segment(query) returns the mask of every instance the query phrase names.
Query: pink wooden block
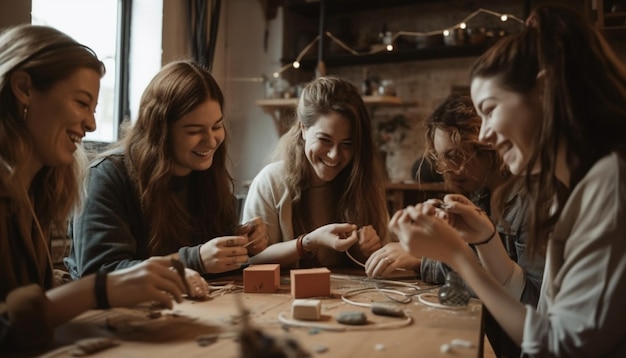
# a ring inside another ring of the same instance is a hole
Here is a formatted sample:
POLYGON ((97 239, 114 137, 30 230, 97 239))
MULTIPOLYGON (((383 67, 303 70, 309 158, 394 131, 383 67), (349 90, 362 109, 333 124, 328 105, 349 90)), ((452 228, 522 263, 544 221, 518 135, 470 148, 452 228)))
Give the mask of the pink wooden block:
POLYGON ((243 270, 244 293, 273 293, 277 291, 280 285, 280 264, 261 264, 259 265, 251 265, 243 270))
POLYGON ((330 271, 324 267, 322 268, 298 269, 294 269, 290 271, 291 287, 291 293, 294 298, 305 298, 323 296, 330 296, 330 271))

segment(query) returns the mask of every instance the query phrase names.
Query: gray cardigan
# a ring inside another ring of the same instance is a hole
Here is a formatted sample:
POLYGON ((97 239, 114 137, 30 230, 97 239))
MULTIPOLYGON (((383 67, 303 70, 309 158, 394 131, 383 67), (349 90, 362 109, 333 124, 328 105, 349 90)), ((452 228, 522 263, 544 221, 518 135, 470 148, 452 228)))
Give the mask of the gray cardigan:
MULTIPOLYGON (((72 240, 69 257, 64 258, 64 262, 73 279, 101 270, 108 272, 136 265, 149 257, 147 248, 149 235, 149 227, 145 221, 141 209, 139 197, 124 165, 124 155, 116 154, 97 160, 89 168, 89 192, 80 214, 74 217, 69 228, 69 235, 72 240)), ((184 265, 201 273, 205 273, 199 254, 200 245, 205 242, 199 237, 191 237, 191 247, 181 247, 178 251, 179 256, 184 265)))

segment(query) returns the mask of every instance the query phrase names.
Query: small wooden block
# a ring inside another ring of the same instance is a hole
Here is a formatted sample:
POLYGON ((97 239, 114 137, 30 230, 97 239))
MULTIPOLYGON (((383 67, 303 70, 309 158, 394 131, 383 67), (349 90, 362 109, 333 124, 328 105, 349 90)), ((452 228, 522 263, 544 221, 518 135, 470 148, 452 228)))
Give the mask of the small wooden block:
POLYGON ((277 291, 280 285, 280 264, 262 264, 260 265, 251 265, 243 270, 244 293, 273 293, 277 291))
POLYGON ((314 299, 295 299, 292 303, 292 319, 309 320, 319 320, 321 316, 321 301, 314 299))
POLYGON ((330 296, 330 271, 324 267, 323 268, 295 269, 290 271, 291 287, 291 293, 294 299, 326 296, 330 296))

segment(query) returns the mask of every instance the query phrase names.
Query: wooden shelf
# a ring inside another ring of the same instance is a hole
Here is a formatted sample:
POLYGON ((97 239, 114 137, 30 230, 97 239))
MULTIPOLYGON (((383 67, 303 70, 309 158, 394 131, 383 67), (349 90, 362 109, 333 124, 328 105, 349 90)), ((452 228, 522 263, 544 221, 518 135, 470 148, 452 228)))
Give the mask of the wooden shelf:
MULTIPOLYGON (((298 102, 298 98, 287 98, 285 99, 260 99, 256 101, 256 104, 266 110, 274 111, 275 110, 285 108, 295 108, 298 102)), ((394 96, 364 96, 363 100, 366 105, 384 105, 388 106, 399 105, 409 105, 416 104, 413 102, 404 102, 401 98, 394 96)))
POLYGON ((599 0, 595 1, 589 0, 585 0, 585 8, 588 16, 593 19, 595 18, 596 27, 608 37, 626 37, 626 11, 617 11, 613 12, 606 6, 612 3, 604 0, 599 0), (593 5, 595 2, 595 8, 593 5))
MULTIPOLYGON (((352 14, 359 11, 363 11, 400 6, 414 5, 417 3, 424 3, 438 1, 436 0, 356 0, 327 0, 327 12, 330 14, 337 14, 348 13, 352 14)), ((311 17, 318 17, 320 10, 320 0, 285 0, 285 7, 301 15, 311 17)))
MULTIPOLYGON (((274 122, 280 136, 288 129, 290 123, 285 122, 285 117, 289 117, 295 109, 298 102, 298 98, 281 98, 277 99, 260 99, 255 102, 265 112, 271 116, 274 122)), ((375 96, 362 96, 363 100, 366 105, 371 107, 384 106, 407 106, 414 105, 417 103, 404 101, 400 98, 395 96, 375 96)))
MULTIPOLYGON (((346 66, 353 66, 373 64, 392 63, 447 58, 471 57, 481 55, 489 46, 487 43, 482 45, 467 45, 445 46, 437 46, 428 48, 414 49, 400 49, 389 52, 385 51, 371 54, 354 55, 350 54, 329 54, 324 59, 324 63, 327 68, 346 66)), ((313 70, 317 65, 317 58, 311 57, 304 57, 300 62, 301 69, 313 70)), ((296 59, 282 59, 281 62, 285 64, 291 63, 296 59)))

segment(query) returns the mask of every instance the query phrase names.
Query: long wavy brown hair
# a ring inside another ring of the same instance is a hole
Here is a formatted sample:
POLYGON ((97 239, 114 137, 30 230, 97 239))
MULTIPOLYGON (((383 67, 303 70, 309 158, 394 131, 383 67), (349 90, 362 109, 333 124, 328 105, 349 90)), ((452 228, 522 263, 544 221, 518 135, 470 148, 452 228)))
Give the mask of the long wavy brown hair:
MULTIPOLYGON (((35 90, 46 91, 62 80, 67 78, 77 70, 83 68, 91 69, 104 76, 105 67, 92 50, 82 45, 63 33, 53 28, 43 26, 23 25, 5 31, 2 35, 0 45, 0 152, 2 163, 0 168, 4 173, 1 177, 4 184, 13 189, 16 184, 14 174, 33 153, 33 142, 23 123, 22 112, 10 87, 10 75, 14 72, 20 70, 28 72, 35 90)), ((81 159, 75 161, 72 166, 50 167, 45 166, 39 171, 31 184, 36 200, 36 211, 41 224, 47 226, 54 223, 63 228, 67 219, 80 197, 83 181, 82 175, 85 171, 84 152, 81 147, 75 154, 81 159)), ((17 195, 22 190, 14 190, 17 195)))
POLYGON ((223 110, 224 98, 221 89, 207 69, 191 61, 182 60, 169 63, 151 80, 142 96, 137 120, 120 143, 125 149, 127 168, 136 187, 146 222, 150 224, 150 235, 148 249, 151 255, 159 255, 168 254, 190 244, 190 236, 199 235, 208 239, 230 233, 238 223, 238 218, 234 193, 234 181, 228 169, 227 144, 227 136, 215 153, 211 167, 203 171, 193 171, 190 175, 189 200, 190 206, 189 210, 176 198, 171 189, 173 154, 171 132, 173 123, 208 100, 216 100, 223 110))
MULTIPOLYGON (((29 190, 33 198, 35 216, 32 221, 39 222, 43 236, 42 241, 46 242, 52 228, 64 232, 68 218, 81 201, 87 162, 83 149, 79 147, 74 155, 75 159, 72 165, 55 167, 43 166, 35 176, 30 184, 30 188, 25 188, 16 175, 34 154, 34 143, 24 124, 23 111, 11 88, 10 81, 11 74, 18 70, 25 71, 30 76, 31 82, 36 90, 45 92, 61 81, 69 77, 76 71, 83 68, 91 69, 103 76, 105 72, 104 66, 92 50, 80 44, 65 34, 53 28, 44 26, 21 25, 5 30, 0 36, 0 190, 17 210, 20 216, 18 223, 31 222, 30 200, 25 190, 29 190)), ((36 240, 35 244, 40 263, 45 267, 49 258, 48 247, 36 240)), ((1 270, 13 270, 15 266, 10 262, 5 262, 0 265, 1 270)), ((3 247, 0 239, 0 252, 10 252, 3 247)), ((31 226, 21 228, 25 232, 31 232, 31 226)), ((4 225, 6 218, 2 218, 0 225, 4 225)), ((22 258, 6 258, 10 260, 18 260, 22 258)))
POLYGON ((551 4, 537 7, 531 14, 529 24, 522 32, 510 36, 499 41, 476 61, 471 70, 471 78, 493 78, 505 89, 526 95, 538 86, 538 74, 543 70, 543 119, 533 139, 532 152, 526 170, 527 185, 530 198, 530 230, 528 250, 532 252, 545 248, 549 231, 558 218, 570 193, 598 159, 614 151, 624 156, 626 125, 626 72, 621 62, 608 45, 602 34, 577 11, 563 5, 551 4), (555 174, 557 149, 560 141, 565 141, 567 150, 566 159, 571 174, 570 183, 560 183, 555 174), (539 186, 532 186, 531 171, 539 161, 541 170, 537 175, 539 186), (555 203, 557 209, 551 213, 546 208, 551 203, 555 203))
POLYGON ((381 167, 377 158, 377 150, 374 143, 370 116, 357 88, 348 81, 335 77, 321 77, 307 84, 303 90, 297 108, 297 118, 290 130, 281 137, 273 158, 283 160, 285 164, 285 179, 293 201, 293 216, 294 234, 305 233, 308 226, 308 205, 305 193, 310 187, 310 177, 312 169, 305 155, 304 142, 301 132, 300 123, 306 128, 312 127, 323 114, 338 113, 349 120, 351 128, 351 138, 354 155, 351 161, 332 182, 336 205, 330 209, 334 210, 333 216, 336 220, 353 223, 359 226, 372 225, 382 240, 386 240, 388 236, 387 224, 389 216, 386 205, 384 179, 381 167))

